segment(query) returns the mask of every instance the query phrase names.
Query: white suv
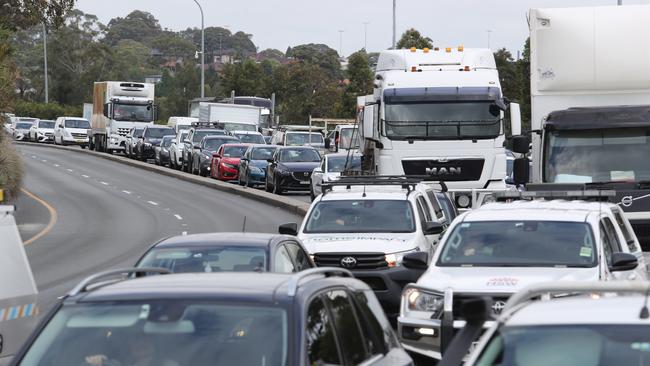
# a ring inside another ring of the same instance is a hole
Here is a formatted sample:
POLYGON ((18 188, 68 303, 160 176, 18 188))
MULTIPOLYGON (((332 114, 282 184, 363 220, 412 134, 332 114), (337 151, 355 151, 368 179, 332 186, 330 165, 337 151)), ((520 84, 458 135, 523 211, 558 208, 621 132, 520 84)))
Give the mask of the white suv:
MULTIPOLYGON (((427 270, 418 281, 405 287, 398 322, 398 334, 406 349, 430 357, 439 359, 455 333, 465 323, 459 313, 459 303, 468 298, 487 295, 494 301, 494 313, 499 313, 510 296, 524 286, 543 281, 582 281, 647 280, 645 261, 629 224, 616 205, 603 202, 569 201, 557 200, 550 201, 536 200, 504 203, 491 203, 461 215, 452 223, 439 244, 427 270)), ((427 263, 415 263, 405 260, 404 266, 415 268, 425 267, 427 263)))
POLYGON ((324 187, 325 193, 317 197, 308 211, 299 231, 296 224, 281 225, 281 233, 296 234, 301 239, 317 266, 343 267, 353 272, 354 276, 367 283, 375 292, 388 316, 394 320, 399 311, 400 297, 404 285, 417 279, 424 271, 408 269, 400 265, 407 254, 432 255, 443 227, 431 211, 427 196, 415 187, 420 183, 404 180, 364 181, 364 177, 345 177, 324 187))
POLYGON ((90 123, 86 119, 75 117, 58 117, 55 123, 54 130, 54 143, 61 145, 79 145, 83 148, 87 147, 89 143, 88 132, 91 128, 90 123))

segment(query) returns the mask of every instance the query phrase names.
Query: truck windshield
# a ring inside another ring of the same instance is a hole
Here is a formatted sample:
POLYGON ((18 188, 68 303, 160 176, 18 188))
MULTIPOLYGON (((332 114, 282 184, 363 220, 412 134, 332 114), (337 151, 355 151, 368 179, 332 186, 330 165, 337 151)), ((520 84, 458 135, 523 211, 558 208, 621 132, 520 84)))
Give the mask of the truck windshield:
POLYGON ((129 104, 115 103, 113 106, 113 119, 119 121, 147 122, 153 121, 153 108, 151 104, 129 104))
POLYGON ((385 103, 385 135, 392 140, 438 140, 461 139, 493 139, 500 135, 501 129, 500 108, 492 102, 409 102, 385 103))
POLYGON ((334 201, 321 201, 316 204, 310 213, 304 231, 306 233, 409 233, 415 231, 415 224, 413 212, 410 203, 406 200, 338 200, 334 201))
POLYGON ((174 135, 175 135, 175 131, 173 129, 167 128, 147 128, 144 133, 144 137, 151 138, 161 138, 165 136, 174 135))
POLYGON ((68 128, 90 129, 90 124, 87 120, 75 119, 69 119, 65 120, 65 127, 68 128))
POLYGON ((286 133, 286 146, 299 146, 308 145, 309 143, 314 144, 323 144, 324 142, 323 136, 319 133, 299 132, 286 133))
POLYGON ((552 131, 545 134, 544 171, 544 181, 562 183, 581 183, 623 181, 637 181, 650 180, 650 166, 647 162, 650 151, 650 127, 640 127, 638 128, 616 128, 597 130, 586 130, 552 131))
POLYGON ((142 365, 146 364, 167 365, 205 365, 209 364, 230 365, 246 364, 257 365, 286 365, 288 350, 288 328, 286 311, 278 307, 248 305, 240 302, 236 303, 173 299, 175 300, 126 301, 81 304, 62 307, 37 337, 19 364, 26 366, 37 365, 142 365), (96 359, 101 361, 96 363, 90 361, 96 359))
POLYGON ((438 262, 439 266, 522 267, 592 267, 597 264, 598 254, 590 226, 583 222, 538 221, 533 220, 527 221, 514 221, 464 222, 456 226, 446 241, 438 262))
POLYGON ((595 324, 577 325, 569 325, 517 326, 503 327, 488 343, 475 364, 484 366, 503 365, 505 360, 511 360, 520 365, 530 365, 541 359, 547 360, 548 364, 561 365, 605 365, 612 364, 641 365, 645 364, 643 360, 647 360, 650 344, 650 336, 647 331, 647 325, 619 324, 595 324))

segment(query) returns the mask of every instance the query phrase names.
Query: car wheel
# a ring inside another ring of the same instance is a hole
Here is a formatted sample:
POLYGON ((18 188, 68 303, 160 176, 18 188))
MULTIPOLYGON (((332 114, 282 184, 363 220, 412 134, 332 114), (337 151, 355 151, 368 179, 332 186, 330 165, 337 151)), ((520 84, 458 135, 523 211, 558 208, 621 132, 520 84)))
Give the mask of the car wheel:
POLYGON ((277 177, 276 179, 274 179, 273 189, 273 193, 278 195, 282 195, 282 191, 279 180, 277 177))
POLYGON ((265 182, 265 188, 266 192, 272 192, 272 189, 270 183, 269 184, 270 179, 268 179, 268 176, 265 182))
POLYGON ((81 147, 81 149, 86 149, 86 145, 80 145, 81 147))

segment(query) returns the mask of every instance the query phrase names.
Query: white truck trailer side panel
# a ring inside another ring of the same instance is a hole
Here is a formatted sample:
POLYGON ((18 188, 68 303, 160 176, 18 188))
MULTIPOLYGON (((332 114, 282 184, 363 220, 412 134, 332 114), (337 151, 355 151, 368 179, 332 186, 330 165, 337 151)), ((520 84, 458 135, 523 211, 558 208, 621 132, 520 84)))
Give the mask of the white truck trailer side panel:
POLYGON ((200 103, 200 122, 221 122, 242 123, 259 125, 261 113, 261 108, 253 106, 219 103, 200 103))

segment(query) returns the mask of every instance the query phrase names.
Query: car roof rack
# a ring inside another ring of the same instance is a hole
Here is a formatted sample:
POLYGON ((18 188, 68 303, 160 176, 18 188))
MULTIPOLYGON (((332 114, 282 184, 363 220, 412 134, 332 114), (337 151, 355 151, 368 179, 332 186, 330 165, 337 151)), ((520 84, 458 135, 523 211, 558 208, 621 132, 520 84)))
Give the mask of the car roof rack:
POLYGON ((549 200, 555 200, 559 199, 564 200, 577 200, 603 202, 611 201, 616 195, 616 191, 612 190, 582 189, 575 190, 534 190, 519 192, 521 191, 498 191, 493 194, 497 202, 508 202, 518 200, 534 200, 538 199, 549 200))
POLYGON ((407 189, 407 194, 414 190, 416 185, 423 182, 433 182, 438 183, 442 186, 442 191, 447 191, 447 185, 442 181, 434 181, 428 176, 400 175, 350 175, 348 176, 342 176, 337 180, 321 184, 323 195, 332 190, 333 186, 346 186, 348 189, 353 186, 400 186, 404 189, 407 189))
POLYGON ((568 281, 566 282, 543 282, 530 285, 522 289, 511 296, 504 307, 504 311, 511 309, 519 305, 538 298, 544 299, 545 295, 557 294, 598 293, 636 293, 646 295, 650 292, 650 282, 644 281, 616 281, 606 282, 602 281, 596 282, 568 281))
POLYGON ((224 125, 223 122, 204 122, 201 121, 197 122, 191 122, 191 126, 193 127, 206 128, 214 128, 223 129, 224 125))
POLYGON ((288 288, 287 295, 291 297, 295 296, 298 290, 301 281, 308 277, 316 275, 322 275, 326 277, 336 276, 352 278, 353 274, 348 270, 343 268, 329 267, 320 267, 316 268, 313 268, 301 271, 293 275, 290 279, 288 283, 288 288))
POLYGON ((101 286, 125 280, 128 275, 140 273, 147 273, 168 274, 172 273, 169 269, 154 267, 143 267, 141 268, 128 268, 109 270, 97 273, 87 277, 74 287, 67 295, 69 297, 88 291, 88 286, 95 285, 101 286))

